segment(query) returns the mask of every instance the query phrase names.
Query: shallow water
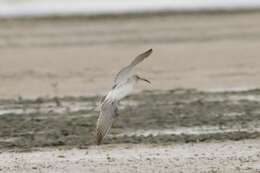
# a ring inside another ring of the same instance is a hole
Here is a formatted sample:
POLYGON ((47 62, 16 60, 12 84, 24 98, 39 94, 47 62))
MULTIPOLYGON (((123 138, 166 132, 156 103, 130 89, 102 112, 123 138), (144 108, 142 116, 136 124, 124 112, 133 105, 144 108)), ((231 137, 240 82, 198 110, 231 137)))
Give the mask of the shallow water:
POLYGON ((22 104, 8 105, 0 105, 0 116, 11 115, 21 115, 30 114, 41 113, 46 114, 52 112, 50 113, 62 114, 67 112, 74 113, 79 112, 90 111, 95 109, 96 105, 93 105, 93 103, 87 102, 80 102, 73 101, 69 102, 63 102, 59 104, 62 104, 58 106, 55 102, 49 102, 41 104, 26 104, 20 103, 22 104))
MULTIPOLYGON (((42 103, 36 103, 36 102, 32 100, 33 103, 28 104, 23 102, 11 104, 4 104, 0 105, 0 116, 24 115, 29 114, 37 114, 35 113, 44 114, 53 113, 57 114, 72 113, 82 112, 97 111, 99 102, 97 101, 91 101, 73 100, 65 101, 59 98, 60 102, 59 100, 60 103, 56 103, 55 100, 42 103), (56 105, 59 104, 61 105, 56 105)), ((128 106, 137 106, 139 103, 136 101, 131 100, 129 101, 125 100, 127 101, 122 101, 119 106, 120 109, 123 109, 128 106)))
POLYGON ((58 15, 85 14, 112 14, 132 12, 158 11, 167 10, 179 11, 202 10, 223 9, 227 10, 240 8, 248 9, 253 8, 260 7, 260 2, 257 0, 240 0, 232 1, 220 0, 174 0, 176 1, 166 0, 161 1, 153 0, 146 1, 116 0, 100 0, 96 1, 86 0, 69 0, 71 1, 65 0, 37 0, 31 1, 25 0, 21 1, 9 0, 0 0, 0 16, 35 16, 58 15))
MULTIPOLYGON (((258 128, 251 127, 247 128, 235 127, 237 126, 225 128, 217 126, 198 126, 196 127, 181 127, 174 129, 161 129, 155 130, 157 129, 141 130, 134 130, 128 129, 126 133, 122 133, 117 135, 109 136, 112 137, 125 137, 123 136, 132 137, 139 137, 141 136, 146 137, 151 136, 170 135, 196 135, 215 134, 220 134, 224 135, 225 133, 236 132, 255 132, 260 133, 260 127, 258 128)), ((260 125, 260 122, 258 122, 258 125, 260 125)))

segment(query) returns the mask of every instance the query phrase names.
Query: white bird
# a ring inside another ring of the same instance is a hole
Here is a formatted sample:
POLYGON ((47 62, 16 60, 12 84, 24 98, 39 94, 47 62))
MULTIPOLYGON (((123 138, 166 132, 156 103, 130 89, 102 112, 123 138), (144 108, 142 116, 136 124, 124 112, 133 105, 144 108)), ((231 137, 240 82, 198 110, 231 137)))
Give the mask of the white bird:
POLYGON ((99 108, 100 110, 99 118, 98 118, 96 130, 97 145, 100 145, 103 139, 108 133, 113 123, 118 115, 118 105, 119 101, 131 93, 136 83, 140 80, 150 83, 150 81, 133 74, 134 68, 135 66, 141 62, 146 58, 152 53, 152 49, 149 49, 149 50, 139 55, 127 66, 121 69, 117 75, 114 81, 114 84, 112 88, 107 95, 102 101, 99 108))

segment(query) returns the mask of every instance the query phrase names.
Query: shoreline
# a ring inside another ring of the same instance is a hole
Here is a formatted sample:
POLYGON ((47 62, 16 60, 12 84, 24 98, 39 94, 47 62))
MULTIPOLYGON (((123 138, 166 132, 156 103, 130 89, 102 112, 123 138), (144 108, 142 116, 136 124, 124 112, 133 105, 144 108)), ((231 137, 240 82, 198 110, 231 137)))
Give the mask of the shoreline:
POLYGON ((159 17, 172 16, 190 16, 197 15, 195 16, 212 15, 227 15, 246 14, 259 13, 260 9, 260 7, 254 7, 250 8, 220 9, 213 9, 195 10, 197 9, 191 10, 162 10, 150 11, 138 12, 140 11, 132 12, 113 13, 95 14, 58 14, 46 15, 24 16, 0 16, 0 21, 4 22, 7 21, 31 21, 31 22, 39 20, 73 20, 113 20, 137 18, 145 18, 156 17, 161 16, 159 17))

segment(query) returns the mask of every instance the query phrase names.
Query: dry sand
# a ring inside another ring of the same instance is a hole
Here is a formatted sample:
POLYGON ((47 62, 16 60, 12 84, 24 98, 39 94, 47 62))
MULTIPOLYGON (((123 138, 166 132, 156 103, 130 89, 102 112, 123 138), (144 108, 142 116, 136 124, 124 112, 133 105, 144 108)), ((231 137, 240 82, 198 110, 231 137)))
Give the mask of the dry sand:
POLYGON ((0 164, 1 172, 8 173, 51 173, 65 173, 69 172, 86 173, 90 172, 101 173, 122 173, 120 172, 129 173, 145 173, 149 172, 164 173, 246 173, 260 173, 260 140, 247 140, 245 141, 229 142, 231 141, 191 144, 182 144, 162 146, 158 145, 109 145, 98 147, 93 146, 87 149, 74 149, 70 150, 46 149, 29 153, 12 153, 4 152, 0 154, 0 164))

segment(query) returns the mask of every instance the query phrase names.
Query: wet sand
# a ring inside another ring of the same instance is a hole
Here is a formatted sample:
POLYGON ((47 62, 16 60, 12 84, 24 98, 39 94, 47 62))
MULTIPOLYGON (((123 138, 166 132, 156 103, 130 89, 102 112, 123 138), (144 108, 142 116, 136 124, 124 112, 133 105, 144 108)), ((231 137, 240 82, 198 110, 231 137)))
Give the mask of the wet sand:
POLYGON ((75 18, 2 21, 0 32, 0 49, 1 53, 0 64, 0 98, 13 98, 22 97, 31 98, 51 96, 84 96, 102 94, 106 93, 111 87, 113 78, 122 66, 126 65, 139 53, 150 48, 154 48, 154 54, 144 63, 139 66, 138 73, 150 79, 153 83, 152 87, 144 85, 139 85, 136 91, 160 89, 165 90, 177 88, 196 88, 202 90, 235 90, 256 88, 260 86, 260 60, 259 56, 260 32, 260 12, 255 11, 246 13, 200 14, 157 15, 138 17, 101 18, 95 19, 75 18))
MULTIPOLYGON (((146 92, 131 96, 121 102, 119 109, 120 116, 114 124, 108 137, 104 140, 104 144, 132 143, 157 144, 182 143, 202 142, 216 140, 232 140, 255 139, 260 137, 260 103, 259 90, 254 90, 242 92, 219 92, 213 93, 190 90, 178 89, 180 90, 150 92, 146 92)), ((94 97, 58 98, 60 105, 57 105, 57 101, 53 99, 19 100, 2 101, 0 105, 0 149, 4 150, 21 151, 26 150, 30 151, 40 147, 63 147, 67 148, 76 147, 80 148, 87 146, 95 145, 95 126, 98 114, 98 111, 95 110, 98 98, 94 97)))

